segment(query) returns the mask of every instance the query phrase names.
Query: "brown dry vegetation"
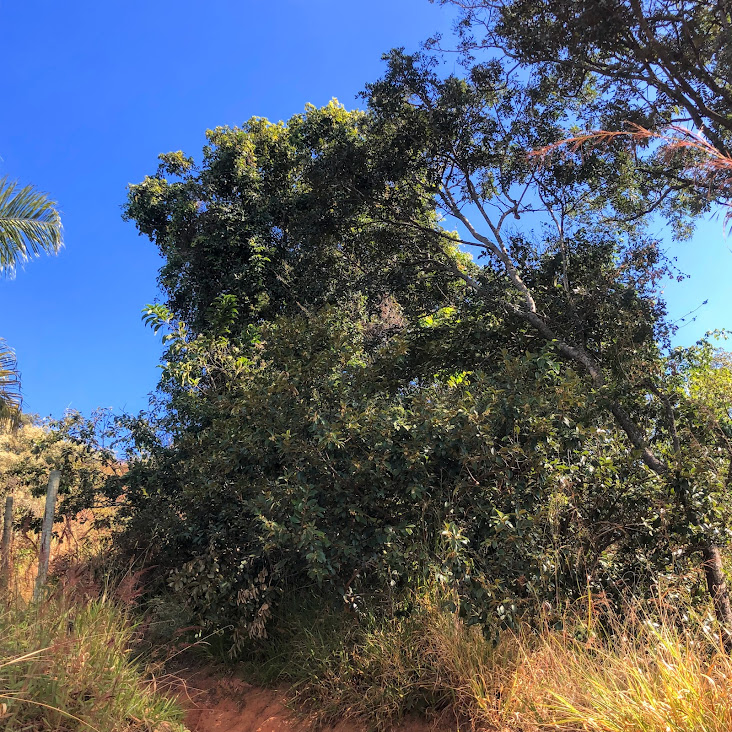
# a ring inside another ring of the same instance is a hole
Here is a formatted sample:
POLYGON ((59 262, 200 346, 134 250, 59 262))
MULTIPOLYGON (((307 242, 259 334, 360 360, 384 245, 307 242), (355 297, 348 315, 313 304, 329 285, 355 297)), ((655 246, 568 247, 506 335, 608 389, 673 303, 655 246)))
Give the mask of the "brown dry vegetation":
POLYGON ((439 700, 460 729, 527 732, 550 729, 566 732, 721 732, 732 728, 732 663, 708 620, 654 610, 627 614, 620 620, 609 614, 568 615, 561 626, 504 634, 497 645, 488 642, 477 627, 468 628, 455 616, 430 603, 416 623, 392 622, 366 635, 346 659, 351 668, 338 667, 305 685, 299 694, 316 698, 321 709, 329 709, 329 719, 345 716, 369 720, 384 731, 392 728, 399 711, 387 689, 402 693, 402 701, 420 694, 426 699, 439 700), (369 682, 365 688, 358 683, 365 678, 369 682))
POLYGON ((543 630, 504 634, 496 646, 476 627, 466 627, 455 613, 447 611, 438 591, 423 589, 410 616, 376 620, 340 637, 324 639, 305 621, 286 639, 287 652, 269 688, 253 686, 227 672, 215 673, 194 654, 185 658, 188 669, 173 676, 131 661, 128 650, 140 635, 123 606, 130 607, 140 592, 141 572, 129 572, 111 588, 100 579, 99 565, 89 558, 103 548, 106 536, 88 531, 80 544, 67 537, 82 526, 72 522, 65 538, 54 542, 55 589, 41 605, 28 604, 26 595, 36 565, 27 550, 0 614, 0 705, 7 730, 88 729, 131 732, 182 729, 178 702, 186 709, 185 723, 192 732, 328 729, 337 732, 366 729, 418 731, 456 729, 527 732, 550 729, 568 732, 720 732, 732 729, 732 660, 726 655, 708 619, 650 606, 643 612, 626 612, 620 622, 601 603, 591 602, 582 613, 568 613, 561 623, 546 624, 543 630))

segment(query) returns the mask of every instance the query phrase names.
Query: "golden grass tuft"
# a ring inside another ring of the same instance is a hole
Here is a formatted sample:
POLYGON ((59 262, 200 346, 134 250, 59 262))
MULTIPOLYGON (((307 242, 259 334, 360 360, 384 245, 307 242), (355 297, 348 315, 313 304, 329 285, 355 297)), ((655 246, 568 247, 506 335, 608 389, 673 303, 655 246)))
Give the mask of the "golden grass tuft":
POLYGON ((545 633, 534 643, 523 642, 520 646, 521 659, 516 669, 511 703, 515 717, 536 728, 598 732, 720 732, 732 729, 732 661, 721 646, 716 634, 702 624, 678 626, 666 619, 657 622, 648 619, 630 621, 615 627, 605 639, 578 640, 566 633, 545 633))
POLYGON ((442 669, 455 693, 456 707, 475 729, 532 732, 549 729, 565 732, 724 732, 732 731, 732 660, 725 652, 712 626, 700 621, 642 617, 605 618, 602 627, 589 627, 581 621, 567 622, 564 629, 506 634, 496 647, 491 647, 480 634, 467 628, 453 618, 435 617, 430 643, 437 667, 442 669))

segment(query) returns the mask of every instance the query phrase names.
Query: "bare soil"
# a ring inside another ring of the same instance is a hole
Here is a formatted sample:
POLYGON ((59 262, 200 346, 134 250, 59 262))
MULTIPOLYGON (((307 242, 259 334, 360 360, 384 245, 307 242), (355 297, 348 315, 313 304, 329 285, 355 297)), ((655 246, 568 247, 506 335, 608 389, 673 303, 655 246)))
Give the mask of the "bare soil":
MULTIPOLYGON (((234 677, 226 677, 209 670, 202 670, 188 676, 184 688, 178 692, 179 701, 187 711, 185 725, 193 732, 316 732, 366 732, 367 728, 352 721, 344 721, 333 727, 316 727, 311 719, 296 713, 286 704, 287 690, 256 687, 234 677)), ((394 728, 394 732, 454 732, 458 727, 443 720, 430 723, 423 720, 415 719, 406 721, 394 728)))

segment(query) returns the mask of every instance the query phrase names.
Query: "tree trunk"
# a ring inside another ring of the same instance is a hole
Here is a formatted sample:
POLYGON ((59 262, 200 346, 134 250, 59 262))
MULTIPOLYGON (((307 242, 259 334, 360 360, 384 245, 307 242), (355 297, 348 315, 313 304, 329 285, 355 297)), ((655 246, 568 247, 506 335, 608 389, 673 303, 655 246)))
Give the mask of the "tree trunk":
POLYGON ((61 475, 61 471, 57 470, 50 471, 42 529, 39 556, 38 571, 33 596, 34 601, 40 599, 47 576, 49 563, 56 502, 61 475))
POLYGON ((12 528, 13 508, 14 498, 12 494, 8 494, 6 498, 3 527, 2 540, 2 556, 0 568, 0 585, 5 588, 8 585, 11 574, 12 528))
POLYGON ((718 547, 711 543, 705 543, 701 548, 703 559, 703 565, 708 591, 712 599, 716 618, 720 626, 723 645, 728 654, 732 654, 732 606, 723 566, 721 553, 718 547))

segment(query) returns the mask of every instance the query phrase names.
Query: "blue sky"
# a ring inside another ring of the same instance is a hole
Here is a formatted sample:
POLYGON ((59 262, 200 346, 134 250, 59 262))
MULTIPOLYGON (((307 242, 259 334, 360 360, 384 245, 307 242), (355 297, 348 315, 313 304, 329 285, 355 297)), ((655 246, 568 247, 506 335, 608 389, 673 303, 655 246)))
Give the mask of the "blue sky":
MULTIPOLYGON (((0 334, 15 348, 23 376, 25 409, 59 417, 68 406, 87 413, 99 405, 132 412, 144 407, 157 379, 161 342, 140 321, 141 308, 157 296, 156 275, 160 262, 153 246, 119 217, 126 186, 155 171, 157 153, 180 149, 198 157, 207 127, 239 124, 254 114, 278 121, 302 110, 307 101, 321 106, 334 96, 347 106, 357 106, 355 95, 381 72, 380 54, 396 45, 412 49, 435 30, 449 30, 448 12, 423 0, 277 0, 267 3, 244 0, 137 0, 77 1, 0 0, 0 34, 6 66, 3 89, 4 107, 0 122, 0 174, 40 187, 58 200, 63 216, 66 246, 58 257, 34 260, 12 280, 0 281, 0 334)), ((703 224, 693 242, 669 247, 693 280, 666 289, 675 318, 709 300, 695 322, 679 331, 679 341, 690 343, 710 328, 731 326, 728 289, 732 269, 732 242, 724 238, 721 220, 703 224)))

